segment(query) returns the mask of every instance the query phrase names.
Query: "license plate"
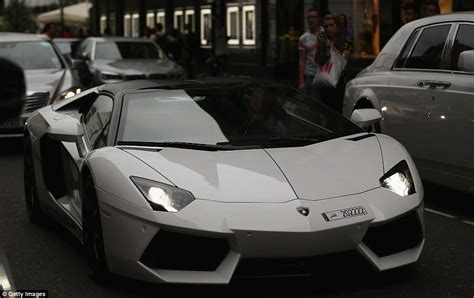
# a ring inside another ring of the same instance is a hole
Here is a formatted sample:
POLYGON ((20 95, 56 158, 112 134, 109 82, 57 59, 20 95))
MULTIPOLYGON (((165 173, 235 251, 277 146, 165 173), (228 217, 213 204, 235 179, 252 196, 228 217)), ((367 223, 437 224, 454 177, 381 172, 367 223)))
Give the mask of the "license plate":
POLYGON ((9 119, 2 121, 0 121, 0 127, 3 128, 13 128, 22 127, 21 122, 19 118, 11 118, 13 119, 9 119))
POLYGON ((358 207, 354 207, 338 210, 322 213, 323 218, 327 221, 331 221, 349 218, 352 217, 364 215, 368 214, 366 210, 363 206, 356 206, 358 207))

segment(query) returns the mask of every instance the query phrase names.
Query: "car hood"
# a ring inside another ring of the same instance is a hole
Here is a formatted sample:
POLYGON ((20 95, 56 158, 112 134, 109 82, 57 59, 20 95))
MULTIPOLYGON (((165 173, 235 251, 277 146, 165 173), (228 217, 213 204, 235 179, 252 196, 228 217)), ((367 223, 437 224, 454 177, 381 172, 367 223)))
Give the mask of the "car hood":
POLYGON ((105 71, 112 72, 125 75, 141 75, 162 74, 168 74, 171 72, 175 71, 176 65, 174 62, 168 59, 161 60, 151 59, 125 59, 121 60, 95 60, 92 67, 101 71, 105 71))
POLYGON ((27 95, 31 95, 35 93, 42 92, 48 92, 51 96, 55 95, 58 90, 60 90, 63 81, 66 74, 67 69, 46 69, 42 70, 25 70, 25 77, 27 88, 27 95))
POLYGON ((124 149, 159 172, 178 187, 191 191, 196 198, 226 202, 281 203, 296 199, 319 200, 363 192, 380 186, 379 179, 383 174, 383 170, 380 147, 376 138, 373 137, 358 141, 342 139, 333 140, 302 147, 224 151, 205 151, 170 148, 155 151, 130 149, 124 149))

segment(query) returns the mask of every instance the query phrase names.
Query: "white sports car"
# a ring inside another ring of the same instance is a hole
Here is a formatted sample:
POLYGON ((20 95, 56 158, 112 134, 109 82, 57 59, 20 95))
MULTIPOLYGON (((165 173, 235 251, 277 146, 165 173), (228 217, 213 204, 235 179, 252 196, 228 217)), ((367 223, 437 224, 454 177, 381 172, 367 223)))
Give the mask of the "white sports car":
MULTIPOLYGON (((240 78, 183 82, 133 81, 97 87, 39 110, 28 119, 25 131, 25 185, 27 209, 32 220, 37 222, 45 214, 54 218, 66 227, 84 243, 91 276, 96 280, 103 280, 111 272, 146 281, 160 283, 193 283, 226 284, 247 263, 300 260, 323 254, 355 250, 380 271, 416 262, 424 246, 423 209, 423 187, 412 159, 400 144, 388 136, 367 133, 351 122, 318 102, 313 102, 300 91, 281 85, 240 78)), ((359 111, 353 118, 362 125, 375 120, 372 114, 359 111)))

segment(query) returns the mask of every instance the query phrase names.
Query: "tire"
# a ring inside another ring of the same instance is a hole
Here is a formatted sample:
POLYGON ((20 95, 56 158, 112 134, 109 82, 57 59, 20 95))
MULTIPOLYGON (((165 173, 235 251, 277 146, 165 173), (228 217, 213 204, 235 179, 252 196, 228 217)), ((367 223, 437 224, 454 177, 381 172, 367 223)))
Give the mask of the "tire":
POLYGON ((37 224, 41 224, 44 220, 44 216, 42 212, 41 207, 39 203, 36 182, 31 143, 28 138, 25 138, 24 149, 24 178, 25 200, 28 217, 31 223, 37 224))
POLYGON ((86 258, 87 258, 88 270, 90 276, 96 283, 105 283, 109 281, 110 275, 107 265, 105 256, 100 214, 94 183, 92 177, 88 176, 84 183, 83 190, 82 213, 83 235, 83 239, 86 258))

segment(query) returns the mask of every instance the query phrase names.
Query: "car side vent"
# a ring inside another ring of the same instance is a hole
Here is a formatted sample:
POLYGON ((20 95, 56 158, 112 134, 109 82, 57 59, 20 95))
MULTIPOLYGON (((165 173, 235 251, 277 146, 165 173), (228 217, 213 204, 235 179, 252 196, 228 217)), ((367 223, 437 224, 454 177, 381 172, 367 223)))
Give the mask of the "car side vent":
POLYGON ((349 138, 345 140, 355 141, 359 141, 367 138, 374 137, 375 137, 375 134, 366 134, 364 135, 352 138, 349 138))

